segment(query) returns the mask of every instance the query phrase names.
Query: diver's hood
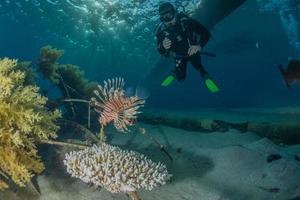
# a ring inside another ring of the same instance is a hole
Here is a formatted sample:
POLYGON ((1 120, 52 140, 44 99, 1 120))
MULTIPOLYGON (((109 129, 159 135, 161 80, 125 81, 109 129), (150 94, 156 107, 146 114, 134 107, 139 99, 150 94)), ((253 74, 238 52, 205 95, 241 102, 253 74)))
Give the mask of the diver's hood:
POLYGON ((176 10, 174 6, 170 3, 166 2, 168 3, 164 3, 159 6, 159 10, 160 20, 164 22, 168 22, 174 19, 176 15, 176 10))

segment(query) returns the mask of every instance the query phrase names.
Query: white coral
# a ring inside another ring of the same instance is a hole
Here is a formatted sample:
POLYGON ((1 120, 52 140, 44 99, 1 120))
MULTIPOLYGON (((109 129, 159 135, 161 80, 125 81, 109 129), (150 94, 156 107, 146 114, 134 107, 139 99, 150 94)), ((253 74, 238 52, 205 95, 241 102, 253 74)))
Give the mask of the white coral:
POLYGON ((102 143, 98 146, 94 145, 95 146, 79 151, 73 151, 65 155, 64 163, 67 168, 67 172, 74 177, 78 178, 87 183, 91 183, 97 186, 103 187, 113 193, 124 192, 124 193, 137 191, 139 189, 151 190, 156 187, 165 184, 170 179, 171 175, 168 173, 165 165, 161 163, 155 163, 143 155, 139 153, 132 151, 123 150, 117 147, 102 143))

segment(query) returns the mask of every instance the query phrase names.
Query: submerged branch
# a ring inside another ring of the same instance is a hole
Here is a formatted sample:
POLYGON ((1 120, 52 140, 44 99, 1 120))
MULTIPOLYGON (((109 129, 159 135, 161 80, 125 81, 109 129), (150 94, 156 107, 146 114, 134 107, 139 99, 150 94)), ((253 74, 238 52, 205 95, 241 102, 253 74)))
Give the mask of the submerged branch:
MULTIPOLYGON (((61 80, 62 84, 68 98, 70 98, 70 95, 65 83, 62 76, 61 75, 60 73, 59 76, 61 80)), ((71 101, 70 103, 70 107, 74 118, 76 118, 76 115, 73 103, 71 101)))
POLYGON ((104 130, 105 128, 101 123, 101 129, 100 130, 99 137, 101 142, 105 142, 106 138, 104 130))
POLYGON ((66 146, 73 147, 77 148, 84 149, 91 146, 82 144, 71 143, 63 142, 48 140, 41 140, 40 143, 53 145, 62 146, 66 146))
POLYGON ((62 101, 69 102, 76 102, 87 103, 88 105, 88 128, 90 128, 90 121, 91 107, 91 101, 86 100, 82 99, 73 99, 69 98, 71 99, 65 99, 62 101))
POLYGON ((173 157, 170 154, 165 148, 164 145, 163 145, 160 143, 152 136, 146 132, 145 128, 138 127, 138 131, 142 134, 144 135, 149 139, 160 147, 160 150, 164 152, 171 161, 173 161, 173 157))
POLYGON ((4 172, 0 170, 0 175, 4 177, 5 179, 9 180, 9 178, 4 172))
POLYGON ((89 105, 90 101, 82 99, 73 99, 69 98, 71 99, 65 99, 62 101, 71 102, 77 102, 88 103, 89 105))
POLYGON ((136 191, 132 191, 134 192, 127 192, 128 196, 132 199, 130 200, 141 200, 141 199, 136 191))
POLYGON ((88 112, 88 128, 90 128, 90 124, 91 118, 90 120, 91 112, 91 106, 89 101, 88 112))

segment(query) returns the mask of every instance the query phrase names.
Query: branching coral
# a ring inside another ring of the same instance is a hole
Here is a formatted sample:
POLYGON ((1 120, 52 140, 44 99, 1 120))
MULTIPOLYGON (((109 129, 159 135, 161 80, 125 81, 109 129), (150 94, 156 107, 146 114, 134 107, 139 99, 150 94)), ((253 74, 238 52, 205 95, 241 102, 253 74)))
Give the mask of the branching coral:
POLYGON ((123 78, 115 78, 115 79, 104 81, 104 86, 98 85, 98 90, 94 91, 98 99, 94 98, 91 99, 92 104, 95 106, 95 111, 100 114, 99 119, 100 124, 104 127, 113 121, 115 128, 121 132, 128 132, 128 126, 132 126, 137 118, 137 114, 139 114, 139 108, 143 106, 145 102, 142 98, 141 100, 137 95, 127 97, 123 88, 125 84, 123 78))
POLYGON ((113 193, 117 193, 121 192, 126 193, 130 193, 135 192, 140 189, 152 190, 154 188, 165 184, 169 180, 171 176, 167 171, 166 166, 160 163, 155 163, 143 155, 133 151, 121 150, 120 148, 103 143, 98 146, 94 145, 94 146, 77 152, 73 151, 65 155, 64 163, 67 168, 67 172, 74 177, 78 178, 87 183, 91 183, 98 187, 103 187, 113 193))
POLYGON ((37 154, 36 142, 40 140, 45 140, 56 137, 56 132, 58 128, 54 123, 57 118, 61 116, 59 111, 50 112, 46 110, 44 106, 47 99, 38 93, 38 87, 31 85, 24 86, 26 73, 18 69, 16 60, 2 59, 0 62, 0 176, 0 189, 8 188, 7 179, 10 179, 20 186, 24 186, 30 179, 34 173, 40 173, 44 168, 44 166, 37 154))

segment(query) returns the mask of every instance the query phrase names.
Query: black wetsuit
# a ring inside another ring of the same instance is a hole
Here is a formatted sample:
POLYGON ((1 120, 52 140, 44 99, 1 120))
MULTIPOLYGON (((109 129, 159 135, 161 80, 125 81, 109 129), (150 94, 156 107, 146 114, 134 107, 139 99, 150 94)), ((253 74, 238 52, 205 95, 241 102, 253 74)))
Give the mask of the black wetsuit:
POLYGON ((170 56, 170 54, 174 54, 176 67, 173 72, 177 79, 177 80, 181 81, 185 80, 186 74, 186 70, 188 62, 189 62, 200 72, 202 76, 206 75, 207 73, 201 63, 201 58, 199 52, 191 56, 188 56, 188 50, 191 45, 200 45, 202 49, 209 40, 210 36, 210 32, 202 25, 197 21, 187 16, 179 13, 176 17, 176 25, 166 26, 162 23, 159 27, 156 34, 157 40, 157 47, 159 53, 165 56, 170 56), (163 40, 168 37, 172 43, 171 48, 167 51, 163 46, 163 40))

